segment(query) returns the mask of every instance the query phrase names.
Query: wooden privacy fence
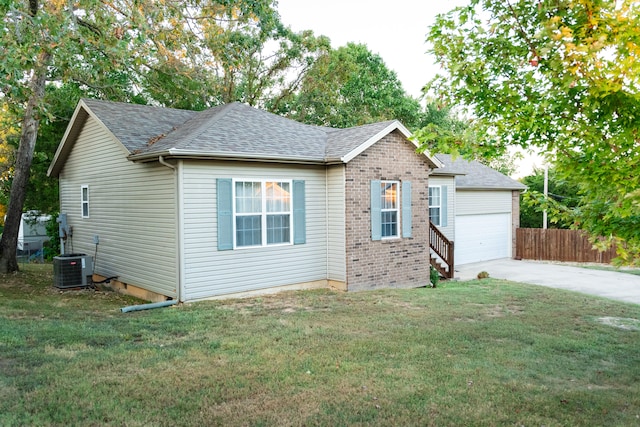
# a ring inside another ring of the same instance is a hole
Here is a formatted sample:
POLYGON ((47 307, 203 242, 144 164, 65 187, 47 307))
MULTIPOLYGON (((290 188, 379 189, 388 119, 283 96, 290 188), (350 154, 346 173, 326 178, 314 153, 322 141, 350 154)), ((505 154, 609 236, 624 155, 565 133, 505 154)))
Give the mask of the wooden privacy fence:
POLYGON ((603 252, 593 249, 593 245, 589 241, 586 233, 579 230, 552 229, 518 228, 516 232, 516 259, 546 260, 576 262, 610 263, 612 259, 616 257, 616 251, 615 246, 603 252))

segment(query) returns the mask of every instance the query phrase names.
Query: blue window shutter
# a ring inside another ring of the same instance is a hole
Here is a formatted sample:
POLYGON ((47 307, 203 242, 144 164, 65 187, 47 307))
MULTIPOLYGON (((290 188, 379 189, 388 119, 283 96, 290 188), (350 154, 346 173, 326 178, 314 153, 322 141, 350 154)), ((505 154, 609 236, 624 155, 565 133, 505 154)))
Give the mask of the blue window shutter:
POLYGON ((411 181, 402 181, 402 192, 401 196, 402 200, 402 237, 407 238, 412 237, 412 216, 411 205, 412 201, 411 188, 411 181))
POLYGON ((226 178, 217 179, 217 223, 218 245, 218 250, 233 250, 233 196, 232 179, 226 178))
POLYGON ((306 222, 305 199, 305 181, 301 180, 293 180, 293 223, 294 229, 293 231, 294 245, 306 243, 306 222))
POLYGON ((381 222, 381 180, 371 180, 371 224, 372 240, 381 240, 382 229, 381 222))
POLYGON ((447 227, 448 223, 448 187, 444 184, 441 188, 441 202, 440 223, 441 227, 447 227))

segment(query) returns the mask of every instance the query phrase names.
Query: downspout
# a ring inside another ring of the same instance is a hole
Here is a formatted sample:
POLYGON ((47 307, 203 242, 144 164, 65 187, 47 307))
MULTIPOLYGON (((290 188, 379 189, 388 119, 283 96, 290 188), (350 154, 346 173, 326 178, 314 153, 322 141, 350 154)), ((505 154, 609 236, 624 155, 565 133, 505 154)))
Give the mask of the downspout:
POLYGON ((325 229, 326 233, 325 238, 326 252, 325 256, 326 270, 327 283, 329 283, 331 274, 330 267, 330 250, 329 229, 330 213, 328 191, 329 193, 329 170, 330 166, 325 166, 325 229))
POLYGON ((121 310, 122 313, 145 310, 159 308, 175 305, 179 302, 176 300, 168 300, 161 302, 130 306, 122 307, 121 310))
POLYGON ((183 286, 182 261, 183 257, 182 232, 182 222, 181 217, 182 211, 181 206, 182 198, 180 172, 179 167, 171 164, 166 161, 163 156, 159 156, 158 160, 160 164, 174 171, 174 183, 176 190, 176 197, 175 201, 176 205, 176 219, 177 225, 176 229, 177 249, 176 271, 178 283, 177 296, 177 301, 183 302, 184 291, 183 286))
POLYGON ((159 160, 160 164, 161 164, 175 171, 178 169, 173 165, 165 161, 163 156, 159 156, 159 160))

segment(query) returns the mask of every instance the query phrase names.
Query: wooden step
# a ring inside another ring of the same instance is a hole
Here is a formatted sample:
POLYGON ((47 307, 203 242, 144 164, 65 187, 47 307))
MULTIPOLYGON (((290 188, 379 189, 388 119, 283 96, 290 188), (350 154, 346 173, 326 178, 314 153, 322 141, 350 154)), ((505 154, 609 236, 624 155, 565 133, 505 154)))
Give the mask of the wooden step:
POLYGON ((441 265, 435 258, 431 258, 431 263, 430 263, 443 278, 450 278, 449 273, 446 268, 441 265))

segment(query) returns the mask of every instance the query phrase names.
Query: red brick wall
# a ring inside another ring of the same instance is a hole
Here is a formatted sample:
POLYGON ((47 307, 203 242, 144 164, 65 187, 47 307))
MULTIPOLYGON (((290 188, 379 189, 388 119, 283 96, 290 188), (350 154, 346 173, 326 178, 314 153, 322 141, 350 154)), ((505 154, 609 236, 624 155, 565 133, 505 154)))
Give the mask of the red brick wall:
POLYGON ((415 147, 399 131, 394 131, 363 152, 346 165, 346 229, 347 283, 348 290, 357 290, 396 287, 414 287, 429 285, 429 268, 428 177, 428 165, 424 156, 415 152, 415 147), (412 237, 373 241, 371 237, 370 184, 371 180, 385 180, 412 181, 412 237))

